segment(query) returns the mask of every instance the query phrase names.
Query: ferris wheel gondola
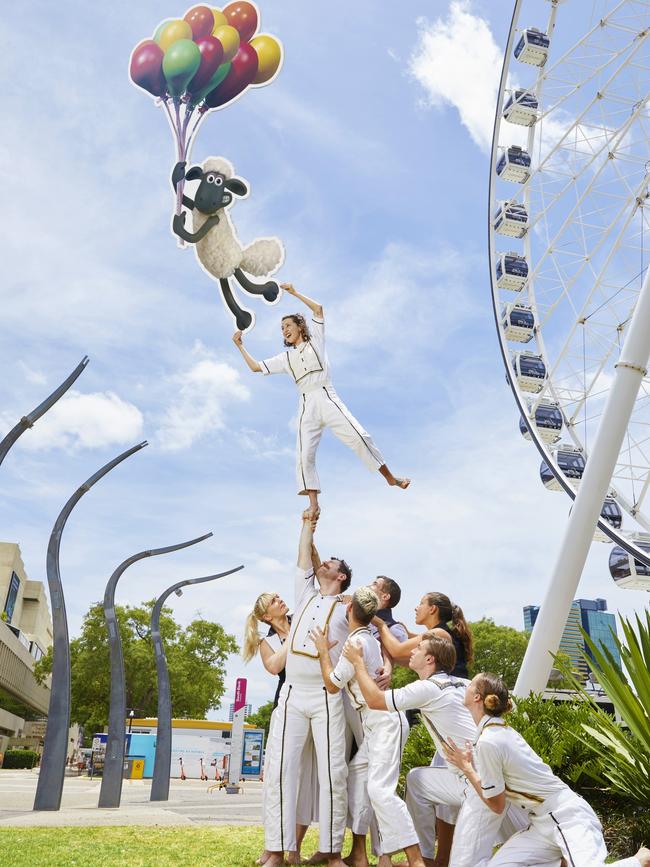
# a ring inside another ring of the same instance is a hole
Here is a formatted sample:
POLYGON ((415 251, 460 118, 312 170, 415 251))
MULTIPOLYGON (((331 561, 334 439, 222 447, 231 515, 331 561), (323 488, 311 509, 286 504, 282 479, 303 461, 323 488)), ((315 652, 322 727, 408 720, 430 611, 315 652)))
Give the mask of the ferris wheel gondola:
MULTIPOLYGON (((650 17, 648 4, 627 0, 593 0, 589 14, 557 0, 516 0, 496 110, 490 177, 489 230, 490 271, 495 319, 507 376, 519 410, 521 433, 534 443, 543 460, 543 483, 575 497, 609 394, 648 266, 650 153, 650 17), (529 313, 533 323, 526 351, 513 351, 518 337, 507 317, 514 310, 529 313), (503 252, 500 235, 512 238, 513 251, 503 252)), ((595 537, 613 540, 627 559, 648 565, 648 575, 634 572, 634 586, 650 589, 650 546, 641 546, 642 536, 622 533, 622 513, 629 515, 630 529, 650 535, 650 376, 645 374, 611 480, 613 495, 606 498, 595 537)), ((620 587, 631 583, 616 579, 620 587)))

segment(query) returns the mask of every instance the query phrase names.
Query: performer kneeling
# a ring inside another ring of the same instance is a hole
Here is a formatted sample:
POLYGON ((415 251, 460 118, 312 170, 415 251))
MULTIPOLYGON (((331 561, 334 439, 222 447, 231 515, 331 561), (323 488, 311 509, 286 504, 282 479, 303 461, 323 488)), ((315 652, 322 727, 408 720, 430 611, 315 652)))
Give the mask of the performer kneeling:
MULTIPOLYGON (((349 659, 341 657, 334 669, 330 659, 327 631, 315 626, 310 633, 318 651, 326 690, 333 695, 345 688, 361 718, 365 738, 349 766, 349 809, 352 815, 353 849, 347 862, 359 867, 369 867, 364 844, 369 829, 371 804, 378 823, 383 854, 388 855, 403 849, 411 867, 424 867, 414 827, 405 804, 396 793, 399 776, 402 738, 406 737, 408 728, 405 718, 400 714, 390 716, 369 709, 355 677, 355 667, 349 659)), ((347 616, 350 630, 346 648, 353 646, 360 659, 373 671, 383 665, 378 643, 372 634, 369 625, 378 608, 378 598, 370 588, 362 587, 356 591, 347 607, 347 616)))
MULTIPOLYGON (((461 770, 484 803, 496 814, 502 814, 508 802, 516 803, 521 811, 526 812, 530 821, 529 827, 511 837, 493 857, 474 862, 475 867, 527 867, 559 865, 562 857, 572 867, 605 867, 607 852, 600 823, 590 805, 561 781, 531 748, 521 735, 507 725, 503 717, 512 707, 507 687, 497 675, 483 673, 476 676, 466 688, 465 703, 478 726, 479 732, 474 753, 477 769, 473 766, 471 744, 463 748, 453 743, 447 749, 448 760, 461 770)), ((469 801, 462 807, 457 826, 451 864, 455 863, 456 840, 472 832, 471 810, 465 811, 469 801)), ((650 863, 650 850, 642 847, 634 857, 617 861, 609 867, 648 867, 650 863)))
POLYGON ((340 400, 331 382, 329 363, 325 348, 324 313, 321 305, 296 291, 291 284, 282 284, 282 289, 307 305, 313 314, 311 330, 300 313, 282 317, 281 327, 286 351, 260 362, 253 358, 243 346, 241 331, 236 332, 233 339, 251 371, 271 374, 286 373, 294 379, 300 394, 298 410, 297 461, 296 465, 298 494, 309 496, 311 517, 318 515, 318 496, 320 484, 315 464, 316 453, 324 428, 328 426, 340 440, 355 452, 371 471, 379 471, 390 485, 405 489, 410 485, 409 479, 395 477, 389 469, 371 437, 340 400))

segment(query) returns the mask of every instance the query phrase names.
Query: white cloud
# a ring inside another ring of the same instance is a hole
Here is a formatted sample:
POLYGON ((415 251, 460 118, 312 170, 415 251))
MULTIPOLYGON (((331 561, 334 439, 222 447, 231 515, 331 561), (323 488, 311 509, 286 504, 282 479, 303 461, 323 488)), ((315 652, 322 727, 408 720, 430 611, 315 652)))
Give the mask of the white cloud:
POLYGON ((418 43, 410 59, 409 70, 426 91, 428 101, 431 106, 440 108, 446 104, 451 105, 458 110, 462 124, 466 127, 475 143, 484 150, 489 150, 491 143, 495 104, 502 61, 502 53, 493 36, 487 21, 479 16, 472 14, 470 0, 452 0, 447 19, 438 18, 432 24, 425 19, 419 21, 420 31, 418 43))
MULTIPOLYGON (((100 448, 111 445, 135 442, 142 435, 143 418, 139 409, 111 391, 85 394, 72 390, 66 395, 19 440, 23 448, 33 451, 43 451, 55 448, 70 450, 100 448)), ((9 427, 13 424, 6 414, 2 419, 9 427)))
POLYGON ((196 360, 187 370, 173 377, 172 382, 178 386, 177 396, 165 412, 157 437, 163 450, 176 451, 188 448, 196 441, 210 432, 222 430, 226 427, 226 411, 229 404, 249 400, 250 390, 242 384, 239 370, 219 360, 197 340, 192 353, 196 360))

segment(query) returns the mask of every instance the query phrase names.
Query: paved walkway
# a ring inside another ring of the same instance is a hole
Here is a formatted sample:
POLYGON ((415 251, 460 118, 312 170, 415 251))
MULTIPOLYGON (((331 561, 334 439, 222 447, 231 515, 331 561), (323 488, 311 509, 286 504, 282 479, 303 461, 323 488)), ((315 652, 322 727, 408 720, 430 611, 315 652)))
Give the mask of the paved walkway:
POLYGON ((186 825, 260 825, 262 784, 258 782, 245 783, 243 795, 227 795, 225 789, 208 792, 209 782, 171 780, 169 802, 149 802, 151 781, 124 781, 120 809, 97 809, 101 779, 91 780, 87 777, 65 777, 61 810, 54 812, 33 812, 33 804, 38 776, 38 771, 0 770, 0 827, 57 826, 186 825))

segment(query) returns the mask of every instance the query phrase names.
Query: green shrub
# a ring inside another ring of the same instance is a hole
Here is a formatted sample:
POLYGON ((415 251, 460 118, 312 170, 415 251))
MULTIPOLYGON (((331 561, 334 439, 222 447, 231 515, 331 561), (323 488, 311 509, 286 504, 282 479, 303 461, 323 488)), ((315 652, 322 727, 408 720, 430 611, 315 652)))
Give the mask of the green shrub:
POLYGON ((583 699, 556 703, 544 699, 539 695, 532 695, 527 698, 517 700, 515 708, 507 717, 508 724, 521 734, 535 752, 550 766, 554 773, 573 789, 595 784, 602 783, 602 759, 595 747, 584 741, 584 725, 591 719, 592 711, 590 704, 583 699))
POLYGON ((5 751, 2 768, 7 769, 31 769, 35 767, 39 760, 39 754, 35 751, 24 749, 14 749, 5 751))

